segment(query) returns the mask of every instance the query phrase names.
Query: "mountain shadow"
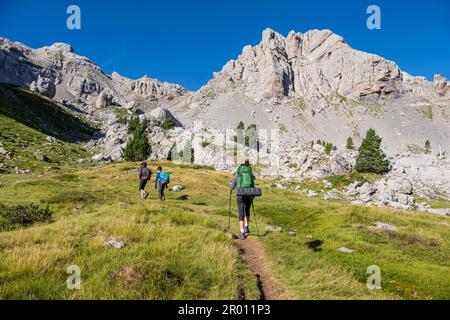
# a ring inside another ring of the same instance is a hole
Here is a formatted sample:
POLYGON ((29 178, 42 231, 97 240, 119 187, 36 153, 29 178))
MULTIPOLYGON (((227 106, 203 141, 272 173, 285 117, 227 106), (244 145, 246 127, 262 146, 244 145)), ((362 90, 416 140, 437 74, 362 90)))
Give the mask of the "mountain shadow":
POLYGON ((20 87, 9 84, 0 84, 0 113, 23 124, 46 134, 67 142, 75 143, 90 140, 97 130, 93 126, 65 110, 52 101, 46 98, 20 87))

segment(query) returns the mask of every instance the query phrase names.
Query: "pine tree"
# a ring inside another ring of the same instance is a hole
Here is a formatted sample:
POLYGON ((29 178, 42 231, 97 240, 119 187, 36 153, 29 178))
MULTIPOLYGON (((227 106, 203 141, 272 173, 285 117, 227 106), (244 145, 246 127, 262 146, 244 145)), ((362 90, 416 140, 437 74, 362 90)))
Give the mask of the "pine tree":
POLYGON ((135 117, 133 116, 128 122, 128 133, 130 134, 134 132, 139 124, 140 124, 139 117, 135 117))
POLYGON ((388 172, 390 168, 390 164, 381 148, 381 144, 382 140, 376 133, 374 129, 369 129, 359 149, 359 153, 356 161, 355 170, 362 172, 369 172, 373 173, 382 174, 388 172))
POLYGON ((333 149, 334 150, 335 150, 333 145, 332 143, 328 143, 328 141, 325 145, 325 150, 324 150, 327 155, 329 155, 333 149))
POLYGON ((134 130, 132 139, 128 143, 126 147, 124 152, 124 156, 127 161, 142 161, 147 159, 151 152, 151 147, 150 147, 146 133, 146 130, 148 122, 147 120, 144 120, 136 126, 134 130))
POLYGON ((426 154, 430 154, 431 152, 431 142, 428 140, 426 140, 425 143, 425 152, 426 154))
POLYGON ((256 124, 252 124, 248 126, 245 132, 245 146, 249 147, 249 148, 257 150, 257 128, 256 124))
POLYGON ((355 149, 353 140, 351 136, 349 136, 346 143, 346 148, 350 150, 354 150, 355 149))
POLYGON ((160 127, 165 130, 167 131, 168 130, 173 129, 176 125, 175 121, 172 119, 166 119, 165 121, 161 123, 160 127))

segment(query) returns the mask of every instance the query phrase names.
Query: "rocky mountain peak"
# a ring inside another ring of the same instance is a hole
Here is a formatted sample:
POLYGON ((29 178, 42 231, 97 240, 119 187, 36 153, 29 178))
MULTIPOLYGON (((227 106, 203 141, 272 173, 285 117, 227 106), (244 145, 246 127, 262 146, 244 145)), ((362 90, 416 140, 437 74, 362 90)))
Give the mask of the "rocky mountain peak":
POLYGON ((25 87, 49 97, 78 104, 88 108, 98 106, 104 106, 109 102, 117 105, 126 105, 139 99, 142 104, 151 103, 174 99, 187 93, 186 89, 176 84, 164 83, 146 76, 136 80, 128 79, 115 72, 110 76, 105 74, 100 67, 87 58, 76 54, 70 45, 63 43, 57 43, 37 49, 30 48, 20 43, 13 42, 7 39, 0 38, 0 82, 15 84, 25 87))
POLYGON ((68 44, 64 43, 60 43, 58 42, 49 46, 41 48, 41 50, 48 51, 58 52, 65 53, 73 53, 74 51, 73 47, 68 44))
MULTIPOLYGON (((328 97, 338 94, 359 101, 376 101, 384 99, 394 99, 407 94, 416 94, 418 88, 411 87, 403 78, 403 73, 395 63, 377 55, 363 52, 351 48, 342 37, 329 30, 311 30, 301 34, 291 30, 286 37, 271 29, 267 28, 262 33, 261 42, 255 46, 245 46, 240 56, 235 60, 230 60, 220 72, 214 74, 214 79, 207 85, 224 91, 230 87, 242 89, 245 95, 256 100, 268 99, 284 97, 300 97, 313 104, 325 103, 328 97)), ((448 91, 448 85, 445 79, 437 77, 433 83, 422 83, 426 88, 420 92, 430 97, 445 96, 448 91)))

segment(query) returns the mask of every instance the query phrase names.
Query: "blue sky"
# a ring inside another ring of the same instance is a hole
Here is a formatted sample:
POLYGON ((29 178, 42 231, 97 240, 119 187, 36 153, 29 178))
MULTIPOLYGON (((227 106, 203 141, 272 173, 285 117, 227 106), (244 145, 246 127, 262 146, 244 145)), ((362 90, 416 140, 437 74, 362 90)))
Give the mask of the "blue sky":
POLYGON ((181 1, 177 0, 141 1, 135 0, 119 1, 43 0, 39 1, 25 0, 0 0, 0 35, 36 48, 56 42, 65 42, 71 44, 77 53, 88 57, 102 67, 107 74, 115 71, 132 78, 138 78, 145 74, 161 80, 178 83, 192 90, 197 89, 211 78, 214 71, 219 71, 228 60, 236 58, 244 45, 260 43, 262 29, 269 27, 285 35, 291 30, 302 32, 312 29, 329 29, 341 35, 353 47, 360 50, 375 53, 397 62, 401 69, 413 75, 422 75, 431 79, 436 72, 450 78, 450 0, 407 1, 373 0, 335 0, 279 0, 273 1, 265 0, 181 1), (78 4, 81 9, 82 29, 69 31, 66 27, 66 9, 71 4, 78 4), (366 26, 366 8, 372 3, 381 7, 382 30, 369 30, 366 26))

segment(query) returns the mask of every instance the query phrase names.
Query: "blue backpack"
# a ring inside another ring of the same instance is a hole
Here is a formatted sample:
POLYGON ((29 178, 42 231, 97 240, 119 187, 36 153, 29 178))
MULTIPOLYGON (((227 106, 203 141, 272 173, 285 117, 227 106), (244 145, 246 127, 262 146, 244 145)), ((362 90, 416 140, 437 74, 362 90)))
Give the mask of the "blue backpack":
POLYGON ((160 172, 160 177, 161 183, 169 184, 170 182, 170 176, 168 172, 160 172))

